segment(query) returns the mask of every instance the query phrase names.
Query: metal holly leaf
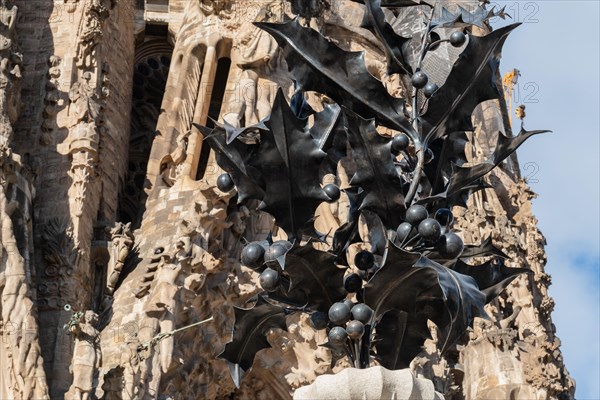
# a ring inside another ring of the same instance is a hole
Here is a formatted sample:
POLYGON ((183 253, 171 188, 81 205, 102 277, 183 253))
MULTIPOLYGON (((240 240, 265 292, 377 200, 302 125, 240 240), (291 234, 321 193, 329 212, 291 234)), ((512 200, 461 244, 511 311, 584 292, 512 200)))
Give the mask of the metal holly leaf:
POLYGON ((443 351, 459 337, 472 324, 475 317, 485 317, 486 313, 483 308, 486 298, 485 294, 480 291, 473 277, 463 275, 430 260, 419 254, 406 252, 399 248, 394 243, 389 243, 388 250, 383 266, 373 277, 365 287, 365 303, 374 309, 375 319, 391 310, 396 309, 412 314, 422 312, 439 327, 442 332, 441 345, 443 351))
POLYGON ((507 37, 519 24, 514 24, 498 29, 483 37, 469 35, 469 42, 455 63, 445 83, 429 101, 427 110, 421 119, 423 127, 423 143, 429 143, 452 132, 459 131, 473 131, 472 115, 476 106, 485 101, 493 99, 498 99, 502 96, 496 82, 502 47, 507 37))
POLYGON ((347 122, 348 132, 348 139, 351 149, 351 154, 356 166, 356 171, 350 181, 351 185, 360 187, 366 192, 359 207, 362 210, 370 210, 379 216, 386 227, 394 230, 402 221, 402 217, 405 212, 404 195, 402 189, 402 181, 394 163, 394 157, 391 151, 391 139, 384 137, 378 133, 373 119, 366 120, 349 110, 343 110, 347 122))
POLYGON ((275 99, 268 125, 271 131, 261 132, 261 141, 254 156, 250 161, 251 165, 259 171, 263 180, 265 195, 262 200, 264 205, 263 210, 274 216, 277 224, 290 236, 299 237, 306 228, 307 223, 313 219, 315 210, 321 202, 328 200, 320 185, 319 168, 326 154, 317 147, 309 133, 307 125, 307 119, 300 119, 295 116, 284 97, 280 88, 275 99))
POLYGON ((397 73, 405 75, 412 75, 412 70, 410 64, 405 58, 405 54, 412 38, 406 38, 398 35, 386 20, 385 15, 381 7, 382 3, 381 0, 364 0, 365 8, 365 12, 361 27, 367 29, 375 35, 383 46, 387 61, 388 75, 397 73))
POLYGON ((341 107, 335 103, 325 103, 323 106, 323 110, 314 114, 314 123, 310 130, 311 137, 312 137, 316 144, 321 150, 326 151, 332 143, 336 132, 337 125, 341 118, 341 107))
MULTIPOLYGON (((314 109, 309 104, 306 99, 305 92, 302 90, 296 90, 292 97, 290 101, 290 106, 297 118, 303 119, 307 118, 315 113, 314 109)), ((296 87, 297 85, 295 82, 294 86, 296 87)))
POLYGON ((229 365, 231 374, 235 384, 239 388, 240 382, 246 372, 251 369, 255 356, 260 350, 271 347, 266 337, 270 329, 278 328, 287 331, 287 327, 283 308, 271 304, 258 295, 258 300, 254 307, 249 309, 234 307, 235 317, 235 321, 232 341, 226 345, 224 350, 218 357, 227 361, 229 365))
POLYGON ((464 259, 472 257, 485 256, 496 256, 506 259, 510 258, 506 254, 492 244, 492 237, 490 234, 480 245, 465 245, 463 252, 460 258, 464 259))
POLYGON ((404 311, 394 309, 383 314, 376 325, 375 344, 376 358, 382 366, 390 370, 395 370, 407 368, 411 362, 422 350, 425 340, 432 338, 427 323, 427 318, 424 314, 408 313, 404 311))
POLYGON ((445 138, 437 139, 430 143, 428 147, 434 154, 433 160, 424 166, 424 172, 431 184, 432 192, 436 194, 443 192, 451 177, 452 173, 452 164, 460 166, 467 162, 465 151, 465 147, 469 141, 464 131, 456 131, 448 134, 445 138))
POLYGON ((304 246, 295 246, 285 255, 285 270, 283 274, 288 277, 290 282, 289 287, 283 287, 276 291, 269 294, 269 298, 283 303, 298 306, 310 311, 316 311, 327 312, 333 303, 340 301, 345 298, 346 294, 343 283, 343 279, 345 270, 335 265, 335 255, 330 253, 316 250, 310 243, 304 246))
POLYGON ((425 197, 419 198, 416 204, 424 205, 433 210, 440 208, 450 208, 454 206, 459 206, 467 209, 467 204, 469 196, 480 190, 493 188, 494 187, 486 183, 481 178, 476 181, 468 185, 461 188, 453 193, 449 193, 449 189, 451 188, 451 179, 449 181, 441 192, 435 194, 431 194, 425 197))
POLYGON ((486 22, 495 17, 499 17, 504 19, 509 15, 505 13, 505 6, 496 13, 495 7, 490 10, 485 9, 483 6, 479 5, 471 12, 458 5, 455 13, 451 12, 448 8, 444 7, 442 9, 439 18, 432 19, 431 29, 440 28, 462 28, 472 26, 476 26, 484 29, 486 26, 486 22))
POLYGON ((268 120, 268 116, 266 118, 253 125, 244 127, 236 127, 225 120, 222 124, 215 120, 212 120, 213 124, 218 127, 222 129, 226 132, 226 144, 229 145, 230 144, 241 135, 251 132, 255 132, 259 130, 266 131, 269 129, 265 124, 268 120))
POLYGON ((429 289, 438 280, 434 269, 413 267, 422 256, 417 253, 409 253, 389 242, 388 248, 383 265, 375 274, 364 287, 364 302, 374 310, 374 319, 377 320, 390 310, 397 309, 412 313, 416 311, 418 298, 421 293, 429 289))
POLYGON ((364 52, 346 52, 313 29, 302 27, 296 19, 282 24, 257 22, 255 25, 272 35, 278 43, 292 75, 302 89, 308 91, 315 91, 327 95, 338 104, 351 110, 365 118, 373 118, 386 127, 405 132, 414 138, 419 138, 406 114, 404 99, 395 98, 389 94, 381 82, 371 75, 365 66, 364 52))
POLYGON ((387 231, 380 217, 372 211, 365 210, 361 213, 361 217, 367 229, 367 240, 371 246, 370 251, 371 253, 384 256, 388 239, 387 231))
POLYGON ((235 184, 238 195, 238 204, 250 199, 262 200, 265 194, 264 190, 260 187, 256 180, 258 172, 253 168, 246 165, 252 156, 255 145, 247 145, 239 141, 234 141, 227 145, 227 135, 224 129, 219 127, 212 129, 196 124, 194 124, 204 136, 204 140, 211 148, 215 153, 217 164, 230 175, 235 184))
POLYGON ((348 216, 348 221, 339 227, 334 234, 333 238, 331 251, 336 257, 336 264, 348 265, 346 254, 347 250, 350 245, 361 241, 360 235, 358 230, 361 212, 359 208, 360 205, 365 192, 359 188, 350 188, 345 190, 345 192, 348 197, 350 206, 348 216))
POLYGON ((435 323, 441 331, 440 344, 443 352, 459 338, 473 323, 475 317, 489 318, 484 309, 487 299, 486 294, 480 291, 474 278, 458 273, 423 256, 415 266, 436 270, 439 284, 434 286, 426 293, 420 294, 424 298, 428 298, 433 302, 433 306, 425 307, 424 309, 429 319, 435 323), (440 298, 443 302, 444 308, 436 304, 440 298))
POLYGON ((498 258, 476 266, 469 265, 460 260, 458 260, 452 269, 464 275, 470 276, 474 278, 479 288, 486 296, 486 304, 490 302, 498 296, 515 279, 522 274, 532 274, 533 271, 523 268, 512 268, 504 266, 504 260, 498 258))
POLYGON ((550 132, 546 130, 526 131, 523 127, 521 131, 516 137, 507 137, 499 131, 496 147, 494 151, 486 162, 472 166, 467 167, 457 166, 453 166, 453 172, 448 190, 448 195, 456 193, 463 188, 479 179, 491 171, 515 151, 522 144, 528 139, 535 135, 550 132))
POLYGON ((323 169, 325 173, 337 174, 337 167, 340 160, 347 155, 347 138, 346 129, 342 115, 341 107, 335 103, 323 103, 323 110, 314 114, 314 121, 313 125, 310 129, 310 133, 313 139, 319 148, 327 153, 327 157, 323 169))

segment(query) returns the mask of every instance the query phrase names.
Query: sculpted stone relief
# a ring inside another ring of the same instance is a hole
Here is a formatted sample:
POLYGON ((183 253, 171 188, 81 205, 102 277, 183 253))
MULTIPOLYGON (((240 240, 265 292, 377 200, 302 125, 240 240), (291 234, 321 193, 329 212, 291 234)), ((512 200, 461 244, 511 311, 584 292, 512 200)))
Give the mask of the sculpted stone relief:
POLYGON ((71 320, 68 326, 69 332, 73 334, 75 341, 73 353, 73 358, 70 370, 73 376, 73 382, 69 391, 64 397, 68 399, 79 400, 89 400, 92 392, 98 369, 101 364, 101 357, 99 339, 99 332, 95 326, 98 321, 98 315, 92 311, 86 311, 84 312, 76 313, 74 317, 80 317, 71 320))
MULTIPOLYGON (((257 356, 255 367, 238 390, 232 385, 226 362, 215 359, 231 336, 232 320, 231 304, 244 307, 257 291, 258 273, 239 265, 239 254, 246 241, 282 238, 271 217, 253 206, 237 207, 231 193, 220 192, 212 182, 193 182, 183 165, 193 151, 188 130, 175 138, 173 146, 163 149, 160 178, 166 185, 152 193, 142 228, 132 231, 130 224, 114 223, 107 241, 109 260, 104 290, 108 298, 105 309, 78 312, 67 328, 73 339, 72 382, 66 398, 78 399, 217 398, 290 398, 293 391, 330 372, 328 349, 318 346, 326 339, 309 327, 305 315, 288 321, 289 332, 273 330, 267 338, 272 347, 257 356), (112 331, 133 322, 140 330, 117 336, 112 331), (128 259, 140 249, 139 259, 129 268, 128 259), (192 326, 211 317, 215 319, 201 326, 192 326), (184 205, 168 203, 184 197, 184 205)), ((472 399, 499 395, 512 398, 554 397, 573 390, 573 383, 566 374, 553 327, 546 322, 554 304, 546 292, 551 279, 544 272, 544 240, 531 213, 530 203, 534 195, 526 184, 501 171, 495 177, 506 189, 507 196, 488 189, 471 198, 468 209, 455 209, 456 225, 466 243, 478 243, 490 235, 498 247, 533 270, 533 276, 519 278, 488 310, 494 322, 479 321, 466 343, 442 357, 436 348, 437 330, 431 326, 432 338, 411 367, 418 377, 433 380, 436 389, 451 398, 463 395, 472 399), (514 384, 501 388, 478 389, 478 369, 497 364, 512 367, 520 372, 514 384)), ((43 253, 46 265, 38 289, 40 309, 58 311, 67 303, 76 305, 78 294, 71 276, 83 258, 86 244, 78 226, 95 193, 99 145, 105 132, 103 109, 109 99, 109 70, 97 53, 111 5, 101 0, 65 0, 71 13, 81 7, 83 17, 77 33, 76 80, 69 91, 68 137, 58 148, 62 154, 71 158, 71 221, 56 220, 45 227, 43 253)), ((236 15, 239 1, 198 1, 199 13, 223 24, 222 32, 232 42, 229 87, 238 88, 226 94, 220 118, 236 127, 255 125, 269 114, 276 87, 287 79, 287 68, 272 37, 236 15)), ((24 262, 19 257, 9 212, 13 209, 5 194, 8 173, 15 159, 8 146, 0 147, 0 218, 3 237, 0 252, 5 270, 0 270, 3 333, 8 323, 32 323, 32 304, 25 281, 24 262)), ((48 390, 41 380, 32 380, 44 374, 37 337, 29 338, 9 334, 11 346, 4 346, 0 359, 7 368, 15 398, 45 398, 48 390), (29 339, 26 349, 16 343, 29 339)), ((10 51, 16 13, 16 6, 3 15, 0 37, 7 44, 0 46, 0 124, 7 142, 11 135, 7 96, 20 77, 20 58, 10 51)), ((49 60, 49 77, 45 100, 43 134, 51 134, 58 105, 58 88, 63 62, 57 55, 49 60)), ((338 202, 325 203, 319 208, 316 228, 323 233, 345 221, 349 210, 349 198, 344 193, 338 202)), ((306 2, 292 1, 292 11, 322 30, 327 20, 314 21, 334 2, 314 1, 306 2)), ((279 22, 285 14, 285 3, 274 0, 260 3, 259 20, 279 22)), ((337 165, 338 187, 346 188, 354 167, 352 159, 344 159, 337 165)), ((317 109, 329 99, 311 94, 310 102, 317 109)), ((486 157, 474 139, 472 161, 486 157)), ((401 93, 403 82, 388 82, 390 92, 401 93)), ((367 221, 362 220, 361 237, 369 245, 367 221)), ((324 171, 321 184, 333 183, 334 175, 324 171)), ((372 62, 372 70, 385 79, 380 63, 372 62)), ((51 138, 42 135, 41 141, 49 145, 51 138)))
POLYGON ((13 132, 12 125, 17 120, 20 104, 20 83, 22 76, 21 72, 22 58, 22 54, 18 52, 15 43, 15 38, 16 34, 15 30, 18 13, 18 6, 7 7, 6 0, 3 0, 0 4, 0 144, 7 145, 11 140, 13 132))
POLYGON ((0 364, 2 368, 0 375, 0 398, 49 398, 39 340, 37 314, 32 291, 30 254, 33 250, 30 243, 32 210, 31 205, 35 194, 32 171, 12 149, 13 125, 18 116, 20 108, 22 55, 18 50, 16 28, 18 13, 17 5, 10 7, 5 0, 0 1, 0 342, 0 364))

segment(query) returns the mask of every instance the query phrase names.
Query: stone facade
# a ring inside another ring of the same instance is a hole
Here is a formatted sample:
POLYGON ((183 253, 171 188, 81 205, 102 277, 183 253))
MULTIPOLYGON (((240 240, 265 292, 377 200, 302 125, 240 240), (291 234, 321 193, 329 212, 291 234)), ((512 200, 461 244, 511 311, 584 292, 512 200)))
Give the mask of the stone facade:
MULTIPOLYGON (((243 242, 281 236, 271 217, 255 208, 238 208, 215 184, 221 171, 194 123, 209 125, 216 119, 238 126, 255 124, 268 115, 277 87, 292 93, 287 67, 273 38, 253 25, 253 20, 280 22, 293 16, 290 2, 279 0, 54 0, 2 0, 0 7, 0 335, 0 399, 87 398, 122 399, 286 399, 321 375, 342 370, 342 363, 331 370, 323 332, 310 329, 304 316, 288 317, 289 332, 273 331, 268 339, 273 348, 261 352, 239 389, 233 384, 227 364, 216 357, 231 338, 234 305, 240 306, 257 293, 257 274, 238 263, 243 242), (175 333, 170 333, 213 317, 212 321, 175 333)), ((417 377, 430 379, 446 399, 566 399, 574 397, 574 384, 564 366, 551 316, 553 301, 546 292, 552 278, 545 273, 544 238, 531 211, 532 192, 521 177, 514 157, 486 178, 492 187, 470 197, 468 209, 455 208, 456 224, 466 243, 477 243, 489 237, 517 266, 530 268, 533 274, 519 278, 487 308, 492 320, 480 320, 466 338, 442 358, 432 337, 411 367, 417 377)), ((359 27, 364 6, 348 0, 333 0, 316 18, 303 20, 347 50, 364 50, 370 72, 385 83, 391 93, 402 95, 402 84, 386 75, 383 52, 369 32, 359 27)), ((500 129, 511 135, 505 104, 493 100, 480 106, 475 116, 477 129, 469 138, 469 161, 485 160, 492 137, 500 129)), ((346 211, 343 198, 320 223, 336 226, 346 211)))

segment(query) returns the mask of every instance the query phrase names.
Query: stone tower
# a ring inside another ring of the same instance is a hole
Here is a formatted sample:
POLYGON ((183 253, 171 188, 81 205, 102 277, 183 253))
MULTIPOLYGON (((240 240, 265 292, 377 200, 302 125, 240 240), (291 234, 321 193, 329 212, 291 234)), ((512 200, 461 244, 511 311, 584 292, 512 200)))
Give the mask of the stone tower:
MULTIPOLYGON (((257 293, 257 274, 239 264, 242 243, 281 235, 270 216, 254 207, 236 207, 232 193, 220 192, 215 183, 222 172, 194 123, 209 126, 217 121, 246 126, 258 123, 268 114, 278 88, 290 95, 294 88, 275 40, 251 23, 255 21, 283 22, 293 17, 293 6, 285 0, 3 0, 0 6, 0 296, 0 399, 87 398, 122 399, 287 399, 298 388, 331 371, 323 334, 308 327, 305 316, 288 319, 289 332, 273 331, 268 339, 273 348, 261 352, 239 388, 235 387, 226 363, 216 357, 231 338, 234 305, 240 306, 257 293), (169 333, 213 317, 211 321, 173 334, 169 333)), ((515 156, 488 176, 489 188, 470 196, 467 208, 454 209, 458 229, 467 244, 490 240, 510 257, 511 266, 528 267, 533 273, 519 278, 486 309, 493 319, 478 321, 462 342, 442 357, 436 348, 435 333, 411 367, 415 374, 432 380, 437 390, 449 399, 568 399, 574 397, 574 383, 565 369, 551 315, 554 303, 546 291, 552 280, 545 272, 545 240, 530 209, 533 193, 521 177, 515 156)), ((395 95, 402 95, 401 83, 385 74, 384 54, 371 33, 360 27, 364 5, 348 0, 312 1, 321 7, 315 19, 304 21, 346 50, 365 50, 367 67, 395 95)), ((476 131, 468 136, 467 161, 485 160, 497 131, 512 135, 505 103, 491 100, 481 105, 474 115, 476 131)), ((448 50, 439 60, 428 60, 441 84, 456 53, 448 50)), ((340 226, 345 206, 342 199, 338 205, 322 212, 324 226, 340 226)), ((318 106, 323 100, 315 94, 310 100, 318 106)), ((418 24, 395 29, 419 29, 418 24)))

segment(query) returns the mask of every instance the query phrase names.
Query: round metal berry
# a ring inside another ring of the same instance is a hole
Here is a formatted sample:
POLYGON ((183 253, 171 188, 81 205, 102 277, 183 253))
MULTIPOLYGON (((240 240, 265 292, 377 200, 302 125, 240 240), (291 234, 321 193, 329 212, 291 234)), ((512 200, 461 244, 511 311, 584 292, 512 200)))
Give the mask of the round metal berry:
POLYGON ((415 88, 420 89, 426 86, 426 85, 428 81, 428 77, 425 73, 421 71, 418 71, 413 74, 412 79, 412 83, 415 88))
POLYGON ((259 281, 260 284, 263 289, 269 292, 274 291, 277 289, 279 282, 279 276, 278 272, 270 268, 267 268, 260 274, 259 281))
POLYGON ((357 274, 351 274, 346 277, 344 281, 344 286, 347 292, 351 293, 355 293, 359 291, 362 287, 362 281, 361 277, 357 274))
POLYGON ((329 331, 328 338, 329 343, 335 347, 340 347, 347 343, 346 342, 348 337, 346 330, 342 327, 341 326, 337 326, 335 327, 334 327, 329 331))
POLYGON ((421 236, 426 242, 431 243, 436 243, 440 239, 441 233, 441 227, 440 223, 436 220, 431 218, 427 218, 420 223, 418 227, 418 231, 421 236))
POLYGON ((436 84, 432 82, 430 82, 424 87, 423 92, 423 94, 428 98, 432 97, 439 89, 439 86, 436 84))
POLYGON ((441 237, 437 248, 438 252, 443 256, 449 259, 453 259, 459 257, 462 253, 464 248, 464 244, 462 239, 456 234, 452 232, 449 232, 441 237))
POLYGON ((288 251, 291 246, 291 243, 284 241, 279 241, 274 243, 269 247, 265 253, 264 258, 265 262, 269 263, 273 263, 277 262, 277 259, 285 255, 288 251))
POLYGON ((396 155, 405 150, 409 147, 410 143, 410 141, 407 135, 403 133, 401 133, 393 137, 391 146, 392 152, 396 155))
POLYGON ((232 190, 234 187, 234 183, 230 175, 226 173, 225 174, 221 174, 217 179, 217 187, 220 191, 224 192, 228 192, 232 190))
POLYGON ((329 199, 328 201, 330 202, 334 202, 340 199, 340 190, 337 186, 332 184, 327 184, 329 185, 324 186, 323 190, 329 199))
POLYGON ((370 307, 363 303, 361 303, 354 306, 351 311, 353 319, 361 322, 364 324, 368 324, 373 315, 373 311, 370 307))
POLYGON ((375 260, 373 253, 372 253, 368 251, 361 251, 355 255, 354 262, 355 266, 361 271, 365 271, 373 267, 375 260))
POLYGON ((329 319, 333 324, 338 325, 342 325, 349 321, 351 315, 351 311, 350 307, 346 304, 342 302, 338 302, 333 304, 330 308, 328 314, 329 319))
POLYGON ((450 39, 450 43, 455 47, 459 47, 463 45, 466 41, 466 36, 463 32, 459 31, 458 31, 451 33, 450 39))
POLYGON ((352 309, 354 305, 354 304, 351 300, 347 299, 346 299, 341 302, 348 306, 349 309, 352 309))
POLYGON ((428 213, 426 208, 420 205, 412 205, 406 212, 405 220, 409 223, 416 227, 424 220, 428 217, 428 213))
POLYGON ((241 256, 241 260, 242 264, 248 267, 253 268, 259 268, 263 264, 265 251, 264 247, 257 242, 252 242, 247 245, 242 251, 241 256))
POLYGON ((313 328, 317 330, 321 330, 326 328, 329 321, 326 313, 317 311, 317 312, 312 313, 310 317, 310 321, 313 328))
POLYGON ((402 222, 398 227, 396 231, 398 240, 400 243, 404 243, 416 235, 417 231, 411 224, 407 222, 402 222))
POLYGON ((355 320, 351 321, 347 324, 346 331, 348 335, 351 339, 358 340, 364 335, 365 327, 363 323, 359 321, 355 320))

